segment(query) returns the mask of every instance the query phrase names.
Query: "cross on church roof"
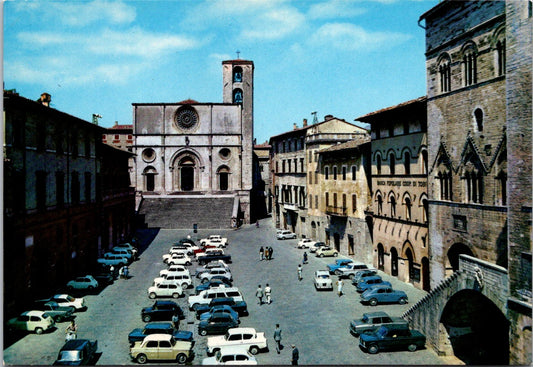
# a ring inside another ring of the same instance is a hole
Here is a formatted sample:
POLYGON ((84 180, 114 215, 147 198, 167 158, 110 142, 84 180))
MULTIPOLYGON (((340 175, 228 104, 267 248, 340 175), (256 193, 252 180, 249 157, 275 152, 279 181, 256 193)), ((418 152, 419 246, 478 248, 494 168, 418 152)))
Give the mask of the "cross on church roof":
POLYGON ((237 55, 237 59, 239 59, 240 51, 238 50, 236 51, 237 55))

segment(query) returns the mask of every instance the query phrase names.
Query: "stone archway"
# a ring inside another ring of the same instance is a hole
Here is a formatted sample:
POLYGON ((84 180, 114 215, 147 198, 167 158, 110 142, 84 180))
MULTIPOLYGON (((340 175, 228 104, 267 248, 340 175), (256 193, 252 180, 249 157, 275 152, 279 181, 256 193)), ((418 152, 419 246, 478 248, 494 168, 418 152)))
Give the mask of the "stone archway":
POLYGON ((488 298, 478 291, 466 289, 454 294, 448 301, 441 315, 440 320, 448 335, 454 355, 468 365, 504 365, 509 364, 509 322, 500 309, 488 298))
POLYGON ((471 256, 476 257, 468 246, 462 243, 455 243, 449 248, 447 253, 446 270, 451 270, 454 272, 459 270, 459 255, 463 254, 471 256))
POLYGON ((172 185, 174 191, 199 191, 199 183, 200 163, 198 158, 193 152, 183 152, 174 159, 174 163, 172 167, 173 175, 172 185))
POLYGON ((413 274, 414 270, 414 257, 412 252, 410 248, 405 249, 405 258, 407 262, 407 268, 406 277, 405 281, 413 283, 414 279, 413 274))

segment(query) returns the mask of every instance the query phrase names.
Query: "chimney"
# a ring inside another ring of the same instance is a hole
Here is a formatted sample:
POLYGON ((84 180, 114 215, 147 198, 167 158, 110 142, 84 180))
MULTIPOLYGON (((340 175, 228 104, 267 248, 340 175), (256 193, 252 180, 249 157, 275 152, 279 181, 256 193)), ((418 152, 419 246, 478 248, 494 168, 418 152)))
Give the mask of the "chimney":
POLYGON ((328 121, 334 118, 333 115, 326 115, 324 118, 325 121, 328 121))
POLYGON ((303 121, 303 127, 307 127, 307 119, 304 118, 303 121))
POLYGON ((298 129, 298 127, 296 123, 294 123, 293 128, 294 130, 298 129))
POLYGON ((51 100, 51 95, 47 93, 42 93, 40 99, 37 101, 39 102, 43 105, 49 107, 51 100))

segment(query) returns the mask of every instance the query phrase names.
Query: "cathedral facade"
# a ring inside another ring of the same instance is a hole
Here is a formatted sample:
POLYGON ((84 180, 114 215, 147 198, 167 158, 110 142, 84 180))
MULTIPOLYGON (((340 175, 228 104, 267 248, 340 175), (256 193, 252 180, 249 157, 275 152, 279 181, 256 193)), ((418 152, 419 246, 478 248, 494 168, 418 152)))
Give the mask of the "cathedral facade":
POLYGON ((133 130, 135 139, 134 148, 136 155, 135 168, 135 185, 142 200, 157 197, 159 200, 186 197, 190 200, 202 197, 235 197, 235 203, 231 214, 233 226, 238 221, 249 222, 250 210, 250 192, 252 188, 253 120, 253 80, 254 66, 253 61, 239 60, 222 61, 223 87, 223 103, 201 103, 190 99, 176 103, 133 103, 133 130))

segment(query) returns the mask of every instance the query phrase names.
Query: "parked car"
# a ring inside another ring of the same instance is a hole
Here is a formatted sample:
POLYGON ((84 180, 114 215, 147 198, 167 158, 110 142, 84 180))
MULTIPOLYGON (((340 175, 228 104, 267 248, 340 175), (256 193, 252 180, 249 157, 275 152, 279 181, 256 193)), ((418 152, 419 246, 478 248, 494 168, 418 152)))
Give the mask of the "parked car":
POLYGON ((308 238, 304 238, 300 240, 297 245, 297 248, 304 248, 302 249, 308 248, 313 245, 316 241, 313 240, 308 238))
POLYGON ((77 277, 67 283, 67 289, 71 291, 75 289, 83 289, 92 290, 98 288, 99 285, 97 281, 91 275, 87 275, 85 276, 77 277))
POLYGON ((204 313, 217 306, 226 305, 230 307, 238 313, 239 317, 248 315, 247 305, 245 301, 237 301, 232 298, 228 297, 221 297, 219 298, 214 298, 207 304, 198 304, 193 308, 196 313, 196 318, 199 319, 200 315, 204 313))
POLYGON ((349 329, 352 335, 357 336, 364 333, 374 332, 378 330, 381 326, 389 326, 402 325, 408 327, 408 322, 404 319, 400 317, 390 317, 386 312, 380 311, 378 312, 364 313, 362 317, 363 318, 355 319, 350 323, 349 329))
POLYGON ((194 255, 194 251, 192 247, 189 245, 190 246, 182 245, 173 245, 169 250, 169 254, 180 253, 184 254, 188 256, 192 256, 194 255))
POLYGON ((132 251, 134 258, 138 258, 138 249, 134 246, 129 243, 122 243, 116 245, 115 248, 124 248, 132 251))
POLYGON ((399 290, 395 290, 390 287, 385 285, 381 286, 378 285, 367 290, 360 295, 360 301, 363 303, 369 303, 372 307, 380 303, 397 303, 404 304, 408 302, 408 298, 405 292, 399 290))
POLYGON ((128 340, 131 346, 133 346, 135 342, 139 342, 144 340, 146 336, 154 334, 168 334, 173 336, 175 340, 178 340, 194 342, 193 337, 193 333, 189 331, 182 330, 178 330, 174 327, 172 323, 168 322, 153 322, 145 325, 144 328, 137 328, 131 331, 128 336, 128 340))
POLYGON ((333 290, 333 287, 332 280, 328 271, 324 270, 316 270, 314 276, 314 285, 316 290, 333 290))
POLYGON ((55 327, 55 323, 52 317, 44 311, 33 310, 24 312, 18 316, 7 321, 7 326, 8 330, 11 329, 15 330, 28 331, 34 332, 37 334, 41 334, 46 331, 55 327))
POLYGON ((184 289, 188 288, 192 286, 192 280, 189 274, 181 273, 183 272, 174 273, 168 272, 170 273, 167 273, 161 277, 154 278, 154 285, 156 285, 164 281, 172 281, 176 282, 184 289))
POLYGON ((203 257, 210 255, 223 255, 224 253, 224 249, 211 246, 211 247, 203 249, 205 250, 201 252, 194 254, 196 255, 196 259, 198 260, 203 257))
POLYGON ((165 280, 161 282, 148 288, 147 292, 150 299, 153 299, 157 297, 169 297, 178 298, 183 294, 183 290, 176 280, 174 281, 165 280))
POLYGON ((198 279, 201 273, 206 272, 213 268, 222 268, 229 269, 229 266, 222 260, 217 260, 208 263, 203 266, 199 267, 197 267, 195 271, 195 275, 198 279))
POLYGON ((92 274, 93 278, 97 281, 100 287, 104 287, 108 285, 113 283, 115 279, 115 276, 109 272, 102 272, 98 273, 92 274))
POLYGON ((316 252, 319 249, 317 248, 328 246, 323 242, 316 242, 311 246, 309 247, 309 251, 312 253, 316 252))
POLYGON ((228 329, 233 328, 238 326, 238 322, 230 315, 226 313, 214 313, 207 319, 201 320, 198 325, 198 334, 204 336, 208 334, 221 334, 225 333, 228 329))
POLYGON ((384 350, 399 350, 406 349, 412 352, 425 346, 426 338, 424 335, 417 330, 411 330, 407 327, 403 326, 381 326, 376 332, 365 334, 361 334, 359 344, 361 349, 370 353, 374 354, 384 350))
POLYGON ((171 265, 166 269, 164 269, 160 271, 159 276, 162 277, 166 274, 171 273, 169 272, 175 273, 179 273, 190 274, 190 271, 184 266, 186 265, 171 265))
POLYGON ((216 352, 214 356, 205 358, 202 361, 202 365, 256 365, 258 364, 256 359, 249 351, 242 347, 234 346, 228 346, 220 349, 216 352))
POLYGON ((56 302, 59 306, 63 306, 65 307, 70 306, 74 307, 76 311, 81 311, 86 309, 87 307, 85 303, 85 298, 75 298, 69 295, 65 294, 57 294, 49 298, 37 301, 36 302, 44 303, 52 301, 56 302))
POLYGON ((71 319, 75 310, 74 306, 60 306, 56 301, 50 301, 43 304, 39 307, 39 310, 44 312, 49 315, 53 318, 55 322, 60 322, 71 319))
POLYGON ((78 339, 74 339, 66 342, 59 352, 56 360, 52 365, 76 366, 93 364, 97 358, 98 340, 78 339))
POLYGON ((122 247, 118 247, 116 246, 112 248, 111 253, 120 255, 126 258, 127 258, 130 263, 134 261, 135 260, 135 256, 132 250, 122 247))
POLYGON ((224 245, 220 247, 226 247, 227 243, 227 238, 225 238, 220 235, 211 235, 206 238, 201 239, 200 242, 201 245, 206 245, 211 244, 212 241, 215 241, 217 243, 221 243, 224 245))
POLYGON ((344 267, 341 267, 335 270, 336 276, 337 274, 339 278, 348 278, 352 279, 358 271, 368 269, 368 265, 358 262, 353 262, 344 267))
POLYGON ((213 268, 215 269, 210 269, 210 271, 209 272, 205 272, 200 275, 200 279, 201 283, 206 283, 210 281, 214 276, 223 277, 230 281, 234 281, 233 280, 231 272, 227 269, 219 268, 213 268))
POLYGON ((383 285, 387 286, 392 287, 391 283, 382 279, 380 275, 376 275, 374 276, 369 276, 364 278, 360 281, 358 283, 356 290, 361 293, 370 288, 375 287, 373 286, 383 285))
POLYGON ((213 288, 202 291, 197 295, 189 295, 188 300, 189 310, 194 310, 197 305, 204 304, 209 304, 212 299, 217 298, 225 298, 227 297, 232 298, 237 301, 244 301, 244 299, 238 288, 234 287, 222 288, 213 288))
POLYGON ((212 238, 214 239, 209 239, 202 243, 200 243, 204 246, 213 246, 217 248, 225 248, 227 245, 227 241, 226 239, 218 238, 212 238))
POLYGON ((332 264, 328 264, 327 267, 330 274, 335 274, 335 271, 340 268, 346 267, 353 263, 353 260, 351 259, 338 259, 332 264))
POLYGON ((120 255, 108 252, 104 254, 102 258, 97 258, 97 263, 107 267, 113 266, 116 267, 121 267, 128 264, 129 263, 128 259, 120 255))
POLYGON ((199 264, 201 265, 206 264, 213 261, 221 260, 225 262, 226 263, 230 263, 232 262, 231 255, 227 254, 211 253, 213 254, 207 254, 198 258, 197 259, 199 264))
POLYGON ((194 246, 196 246, 195 242, 190 238, 183 238, 179 240, 175 243, 178 244, 190 244, 194 246))
POLYGON ((175 302, 171 301, 157 300, 152 306, 146 307, 142 309, 141 313, 141 317, 144 322, 157 321, 170 321, 173 315, 178 315, 180 319, 184 319, 184 314, 182 310, 175 302))
POLYGON ((332 256, 337 257, 338 255, 338 251, 333 248, 329 247, 321 247, 316 250, 316 255, 317 257, 332 256))
POLYGON ((258 332, 253 328, 243 327, 234 328, 228 329, 225 335, 220 336, 210 337, 207 340, 207 353, 212 354, 224 347, 231 346, 237 346, 244 347, 249 350, 251 354, 257 354, 259 351, 268 349, 268 343, 266 338, 264 332, 258 332))
POLYGON ((193 343, 188 341, 175 340, 172 335, 166 334, 151 334, 153 335, 146 336, 142 342, 135 342, 134 346, 130 347, 130 355, 132 359, 141 364, 143 364, 149 361, 173 360, 180 364, 184 364, 194 356, 193 347, 193 343))
POLYGON ((283 230, 277 234, 277 239, 279 240, 290 239, 294 239, 297 237, 296 234, 288 230, 283 230))
POLYGON ((204 320, 210 318, 212 314, 217 313, 226 313, 230 314, 240 325, 239 315, 238 312, 234 310, 231 306, 227 305, 218 305, 211 307, 208 312, 198 313, 197 311, 197 319, 200 320, 204 320))
POLYGON ((198 285, 195 289, 195 294, 199 294, 201 291, 212 288, 221 287, 230 287, 232 286, 232 282, 225 277, 216 275, 218 276, 213 276, 208 282, 198 285))
POLYGON ((187 266, 192 264, 192 261, 190 257, 184 254, 172 254, 171 256, 163 260, 169 265, 187 265, 187 266))
POLYGON ((350 274, 349 276, 352 280, 352 285, 357 286, 357 285, 360 280, 365 278, 371 276, 377 275, 377 270, 375 269, 362 269, 364 270, 359 270, 354 273, 356 274, 350 274))

